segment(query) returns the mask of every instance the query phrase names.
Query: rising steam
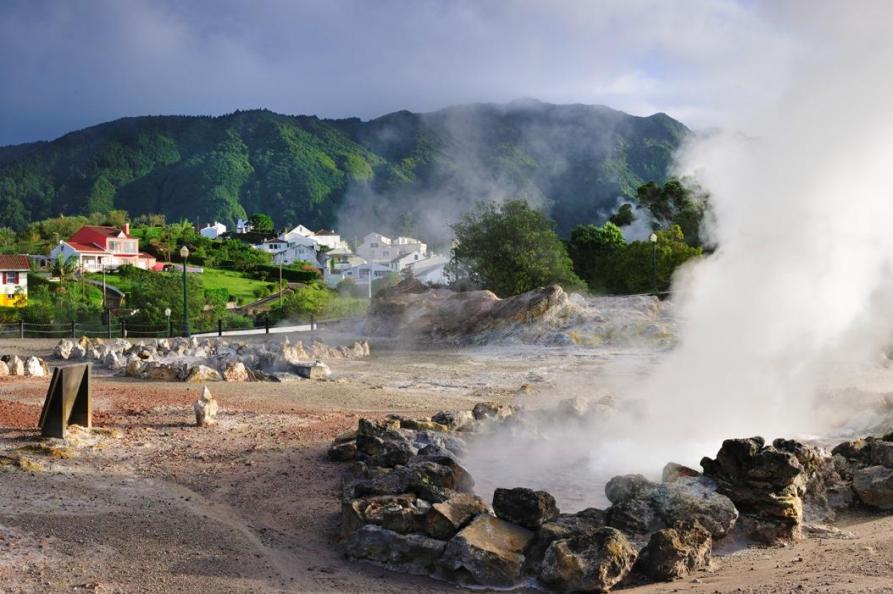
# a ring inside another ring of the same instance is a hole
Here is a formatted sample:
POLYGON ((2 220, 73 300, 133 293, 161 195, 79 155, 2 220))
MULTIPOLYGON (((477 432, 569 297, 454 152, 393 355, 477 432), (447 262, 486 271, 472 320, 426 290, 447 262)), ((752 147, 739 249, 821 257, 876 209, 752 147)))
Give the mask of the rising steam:
MULTIPOLYGON (((674 283, 673 307, 680 323, 680 343, 647 376, 625 386, 618 399, 637 405, 620 408, 607 424, 602 418, 580 427, 566 421, 537 429, 536 439, 514 436, 512 458, 530 461, 519 449, 525 442, 545 460, 566 460, 572 450, 591 476, 604 480, 617 473, 640 472, 654 476, 670 460, 696 465, 702 455, 713 455, 722 439, 755 435, 801 437, 841 430, 841 423, 859 415, 858 404, 842 397, 838 387, 857 384, 867 368, 878 366, 893 331, 893 193, 890 164, 893 156, 893 82, 887 75, 893 65, 893 44, 881 23, 888 22, 884 5, 859 4, 864 10, 857 19, 842 5, 813 9, 811 4, 796 12, 797 41, 789 56, 789 86, 764 104, 741 110, 742 117, 732 124, 747 133, 723 132, 697 138, 679 154, 679 174, 693 176, 710 194, 716 220, 708 233, 719 247, 715 254, 681 271, 674 283)), ((540 487, 550 488, 558 478, 543 465, 540 487)), ((511 481, 510 468, 498 480, 511 481)), ((760 85, 760 80, 747 80, 742 85, 760 85)), ((472 453, 470 465, 481 462, 472 453)))

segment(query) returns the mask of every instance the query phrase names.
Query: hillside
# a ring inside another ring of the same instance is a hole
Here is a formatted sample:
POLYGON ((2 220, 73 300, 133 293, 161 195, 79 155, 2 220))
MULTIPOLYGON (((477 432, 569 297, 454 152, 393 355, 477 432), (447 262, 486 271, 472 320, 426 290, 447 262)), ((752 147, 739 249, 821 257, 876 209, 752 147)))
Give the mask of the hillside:
POLYGON ((278 226, 300 222, 313 228, 335 224, 347 235, 360 234, 374 226, 392 232, 442 234, 444 227, 477 200, 520 195, 548 209, 564 234, 575 224, 602 220, 615 206, 619 195, 631 196, 639 183, 664 179, 675 148, 690 131, 664 113, 642 118, 600 106, 548 104, 525 100, 504 105, 480 104, 453 107, 422 114, 400 111, 365 122, 358 119, 326 120, 310 116, 284 116, 264 110, 239 112, 220 117, 152 116, 121 119, 68 134, 53 141, 0 148, 0 221, 17 229, 31 221, 52 216, 124 208, 132 214, 159 212, 171 219, 228 222, 257 210, 271 214, 278 226))

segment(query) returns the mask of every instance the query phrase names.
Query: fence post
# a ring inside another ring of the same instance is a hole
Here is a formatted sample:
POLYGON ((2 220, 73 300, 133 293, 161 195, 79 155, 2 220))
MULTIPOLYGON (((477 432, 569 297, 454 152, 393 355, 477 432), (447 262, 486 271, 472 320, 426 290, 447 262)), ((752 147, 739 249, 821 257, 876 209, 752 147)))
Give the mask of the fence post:
POLYGON ((172 328, 172 322, 169 316, 167 321, 168 329, 168 337, 171 338, 173 337, 172 328))
POLYGON ((313 313, 311 313, 310 316, 310 329, 311 331, 315 330, 315 317, 313 313))
POLYGON ((126 319, 122 318, 120 319, 121 327, 121 334, 122 338, 126 338, 127 336, 126 323, 126 319))
POLYGON ((76 338, 76 323, 73 319, 70 323, 71 331, 71 336, 72 338, 76 338))
POLYGON ((270 326, 269 316, 267 314, 265 317, 265 334, 269 334, 270 326))
POLYGON ((106 312, 107 316, 106 320, 107 328, 107 335, 108 339, 112 339, 112 320, 111 313, 108 309, 106 312))
POLYGON ((222 337, 223 327, 222 319, 217 319, 218 325, 218 337, 222 337))
POLYGON ((19 336, 22 340, 24 337, 24 320, 20 320, 19 323, 19 336))

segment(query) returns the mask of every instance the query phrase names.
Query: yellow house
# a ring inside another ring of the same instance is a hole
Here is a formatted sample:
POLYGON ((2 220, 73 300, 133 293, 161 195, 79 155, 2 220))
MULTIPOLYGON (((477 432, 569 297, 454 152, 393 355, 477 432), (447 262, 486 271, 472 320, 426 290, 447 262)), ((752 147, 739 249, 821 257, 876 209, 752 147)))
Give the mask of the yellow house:
POLYGON ((28 257, 23 255, 0 255, 0 307, 24 307, 27 303, 27 274, 30 269, 30 263, 28 257))

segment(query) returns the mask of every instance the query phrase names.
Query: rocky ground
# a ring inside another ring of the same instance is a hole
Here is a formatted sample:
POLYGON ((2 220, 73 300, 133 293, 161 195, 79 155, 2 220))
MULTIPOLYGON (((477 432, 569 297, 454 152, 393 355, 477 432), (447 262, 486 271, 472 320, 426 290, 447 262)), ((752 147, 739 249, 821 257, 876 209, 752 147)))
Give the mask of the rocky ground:
MULTIPOLYGON (((220 404, 219 425, 200 429, 192 426, 192 409, 201 385, 153 382, 115 377, 97 377, 94 386, 94 422, 102 431, 76 433, 71 443, 37 445, 35 425, 49 379, 12 377, 0 379, 0 592, 455 592, 457 587, 425 578, 402 575, 344 559, 340 547, 340 475, 345 465, 329 461, 325 453, 334 436, 357 425, 359 417, 382 418, 391 412, 410 417, 424 417, 444 409, 468 409, 481 400, 545 407, 558 392, 590 391, 604 364, 605 353, 580 354, 561 350, 408 350, 392 345, 377 350, 373 341, 371 358, 333 362, 331 379, 269 383, 212 383, 209 387, 220 404)), ((684 580, 627 589, 631 592, 893 592, 893 516, 856 514, 837 523, 854 536, 847 539, 819 535, 783 548, 737 548, 731 543, 715 557, 710 568, 684 580)), ((0 354, 51 356, 54 341, 0 342, 0 354)), ((647 363, 648 357, 637 352, 627 354, 636 364, 647 363)))

